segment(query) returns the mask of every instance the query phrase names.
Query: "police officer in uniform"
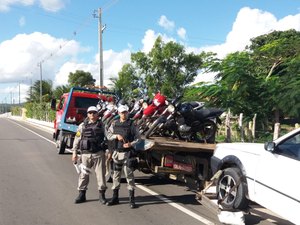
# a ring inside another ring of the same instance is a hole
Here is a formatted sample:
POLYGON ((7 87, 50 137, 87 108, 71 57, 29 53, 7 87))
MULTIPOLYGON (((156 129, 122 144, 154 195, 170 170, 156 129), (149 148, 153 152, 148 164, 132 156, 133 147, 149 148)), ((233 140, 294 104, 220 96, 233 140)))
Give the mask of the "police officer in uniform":
POLYGON ((120 117, 118 120, 112 122, 111 126, 108 128, 107 135, 107 140, 115 140, 115 149, 112 155, 113 163, 114 161, 113 183, 112 188, 113 192, 113 196, 111 200, 106 204, 109 206, 119 204, 119 194, 120 184, 122 169, 124 170, 124 174, 127 181, 129 193, 129 200, 131 208, 136 208, 135 200, 134 195, 135 184, 134 177, 134 168, 130 164, 132 161, 131 154, 133 150, 133 146, 139 142, 140 138, 140 134, 138 129, 133 123, 133 121, 128 118, 128 114, 129 108, 127 105, 120 105, 118 108, 118 113, 120 117))
POLYGON ((81 171, 79 175, 78 184, 79 196, 75 199, 75 203, 81 203, 86 201, 86 192, 89 182, 89 172, 92 167, 96 175, 99 193, 99 199, 100 203, 105 204, 107 201, 105 197, 105 192, 107 188, 106 183, 105 175, 106 171, 105 162, 105 133, 104 126, 98 115, 96 106, 90 106, 87 111, 87 118, 79 125, 78 130, 75 137, 73 145, 73 152, 72 159, 73 163, 77 163, 78 156, 77 155, 79 150, 81 154, 81 164, 85 169, 85 171, 81 171))

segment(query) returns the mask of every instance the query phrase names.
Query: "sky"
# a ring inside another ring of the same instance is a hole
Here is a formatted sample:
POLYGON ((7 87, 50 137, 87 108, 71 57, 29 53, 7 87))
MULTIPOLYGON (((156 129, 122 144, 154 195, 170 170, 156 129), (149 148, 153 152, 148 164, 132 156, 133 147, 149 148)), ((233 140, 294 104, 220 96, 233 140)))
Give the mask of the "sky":
MULTIPOLYGON (((219 58, 224 58, 228 53, 244 50, 245 46, 250 43, 250 39, 277 30, 283 30, 294 29, 300 32, 300 0, 173 0, 60 0, 0 0, 0 104, 25 102, 30 85, 40 79, 53 81, 53 87, 67 84, 69 73, 78 70, 83 70, 91 73, 99 86, 99 37, 98 32, 99 22, 98 9, 101 9, 103 58, 103 75, 104 85, 109 86, 109 78, 116 77, 124 64, 130 62, 130 54, 140 51, 148 53, 151 49, 156 38, 160 35, 165 42, 174 41, 184 46, 187 53, 193 52, 197 54, 203 51, 211 51, 217 53, 219 58)), ((199 74, 195 81, 213 81, 213 74, 199 74)))

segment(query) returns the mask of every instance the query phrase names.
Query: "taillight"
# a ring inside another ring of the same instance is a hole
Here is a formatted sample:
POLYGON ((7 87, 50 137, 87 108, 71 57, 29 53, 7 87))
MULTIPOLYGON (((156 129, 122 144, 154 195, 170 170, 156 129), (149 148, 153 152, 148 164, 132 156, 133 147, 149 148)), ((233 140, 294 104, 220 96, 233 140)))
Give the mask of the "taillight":
POLYGON ((171 167, 173 167, 173 163, 174 161, 173 156, 172 156, 166 155, 168 156, 165 156, 164 162, 164 166, 169 167, 173 168, 171 167))

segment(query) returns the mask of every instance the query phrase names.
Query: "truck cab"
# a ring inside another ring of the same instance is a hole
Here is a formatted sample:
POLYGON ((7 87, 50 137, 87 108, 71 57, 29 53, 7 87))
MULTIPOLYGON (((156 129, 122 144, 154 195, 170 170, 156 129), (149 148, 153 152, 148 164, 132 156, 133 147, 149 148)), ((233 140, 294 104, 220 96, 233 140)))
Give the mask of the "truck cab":
POLYGON ((89 106, 96 106, 101 101, 110 101, 117 96, 112 92, 107 91, 102 89, 93 89, 87 88, 73 87, 68 93, 64 93, 60 98, 58 104, 54 98, 51 103, 51 108, 56 111, 56 117, 54 121, 54 126, 53 139, 56 143, 58 154, 63 154, 66 150, 71 151, 73 144, 74 138, 78 128, 79 124, 83 122, 86 116, 86 111, 89 106))

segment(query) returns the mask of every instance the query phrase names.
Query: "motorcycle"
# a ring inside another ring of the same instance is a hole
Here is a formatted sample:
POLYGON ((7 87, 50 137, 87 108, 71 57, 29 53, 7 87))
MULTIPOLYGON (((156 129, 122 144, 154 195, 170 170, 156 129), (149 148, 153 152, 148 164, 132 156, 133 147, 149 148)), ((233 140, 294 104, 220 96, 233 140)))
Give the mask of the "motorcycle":
POLYGON ((166 96, 162 95, 159 91, 154 97, 152 102, 145 108, 143 110, 143 114, 141 118, 137 121, 137 125, 139 128, 140 133, 143 134, 148 130, 152 122, 163 112, 165 108, 167 103, 166 96))
POLYGON ((134 105, 129 113, 129 118, 133 119, 136 125, 138 120, 139 121, 142 118, 143 114, 143 110, 148 107, 149 103, 149 99, 145 98, 141 98, 141 99, 135 101, 134 104, 134 105))
POLYGON ((162 136, 171 136, 178 139, 183 140, 195 142, 214 143, 217 129, 217 124, 221 123, 220 116, 224 111, 224 110, 216 108, 205 108, 204 103, 200 102, 188 102, 182 103, 178 102, 178 98, 171 102, 162 114, 156 119, 145 134, 146 139, 155 134, 162 136))
POLYGON ((103 114, 102 118, 102 122, 107 126, 109 125, 109 123, 113 117, 117 114, 117 106, 113 103, 109 103, 106 105, 106 109, 103 114))
POLYGON ((100 99, 97 104, 96 106, 97 108, 99 117, 102 118, 107 110, 107 101, 105 101, 101 99, 100 99))

